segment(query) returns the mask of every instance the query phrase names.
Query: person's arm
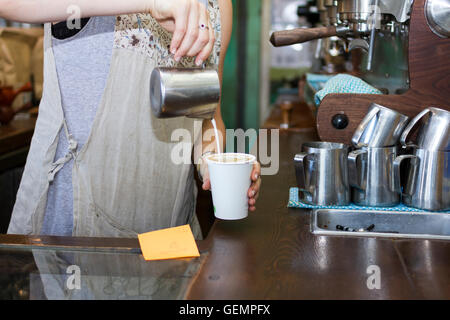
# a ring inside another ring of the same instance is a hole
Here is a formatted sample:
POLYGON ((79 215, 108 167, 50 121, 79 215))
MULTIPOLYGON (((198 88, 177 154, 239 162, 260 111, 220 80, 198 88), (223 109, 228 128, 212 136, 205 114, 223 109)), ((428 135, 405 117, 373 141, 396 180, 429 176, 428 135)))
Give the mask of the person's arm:
MULTIPOLYGON (((222 38, 220 59, 219 64, 219 76, 221 84, 222 85, 224 62, 229 43, 231 38, 232 30, 232 14, 233 16, 231 0, 219 0, 220 13, 221 17, 221 38, 222 38)), ((261 184, 261 179, 260 177, 261 169, 260 165, 257 161, 254 165, 251 176, 252 183, 248 191, 248 198, 249 210, 252 211, 256 210, 255 204, 258 197, 261 184)), ((220 101, 214 117, 219 133, 222 137, 222 141, 220 141, 221 152, 223 152, 226 141, 226 130, 221 113, 220 101)), ((209 190, 211 186, 209 179, 209 174, 206 163, 205 161, 201 161, 201 168, 199 172, 203 179, 203 184, 202 188, 205 190, 209 190)), ((218 153, 216 141, 205 138, 206 139, 202 139, 202 148, 203 154, 207 154, 209 152, 218 153)), ((204 137, 210 135, 206 133, 214 128, 213 127, 211 121, 203 121, 203 133, 204 137)))
POLYGON ((118 0, 28 0, 0 0, 0 17, 14 21, 30 23, 41 23, 68 20, 74 12, 74 8, 78 8, 81 17, 116 15, 122 14, 142 12, 149 12, 150 1, 134 0, 128 0, 126 1, 118 0))
POLYGON ((200 65, 208 58, 212 50, 211 41, 208 32, 199 32, 199 25, 204 24, 210 24, 206 9, 198 0, 0 0, 0 17, 13 21, 31 23, 39 23, 63 21, 68 19, 78 18, 98 16, 110 16, 135 13, 150 13, 164 28, 173 33, 173 37, 170 49, 177 61, 184 56, 197 56, 196 63, 200 65))
MULTIPOLYGON (((223 82, 223 73, 224 63, 232 32, 232 14, 233 16, 231 0, 220 0, 219 2, 221 21, 221 47, 218 70, 221 87, 223 82)), ((222 139, 220 143, 222 150, 217 150, 217 145, 214 138, 211 142, 207 139, 203 139, 202 146, 203 153, 211 151, 215 153, 224 151, 226 132, 225 124, 224 124, 221 112, 221 101, 219 101, 217 109, 214 118, 216 122, 217 128, 222 139)), ((204 136, 213 129, 212 121, 203 121, 203 134, 204 136)))

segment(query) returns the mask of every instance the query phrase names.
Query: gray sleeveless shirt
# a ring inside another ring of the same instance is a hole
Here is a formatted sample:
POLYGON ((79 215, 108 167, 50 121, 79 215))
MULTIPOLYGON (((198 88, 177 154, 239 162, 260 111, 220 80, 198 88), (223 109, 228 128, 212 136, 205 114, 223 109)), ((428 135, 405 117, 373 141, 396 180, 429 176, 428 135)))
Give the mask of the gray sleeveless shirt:
MULTIPOLYGON (((74 36, 63 40, 52 38, 57 74, 60 88, 63 109, 69 131, 78 143, 78 151, 82 148, 88 138, 93 121, 105 87, 109 69, 113 46, 116 17, 92 17, 84 28, 74 36)), ((47 235, 71 236, 73 227, 73 198, 72 177, 73 159, 56 174, 54 181, 50 184, 45 215, 41 233, 47 235)), ((68 147, 68 142, 63 128, 59 134, 59 140, 54 161, 61 158, 66 154, 68 147)))

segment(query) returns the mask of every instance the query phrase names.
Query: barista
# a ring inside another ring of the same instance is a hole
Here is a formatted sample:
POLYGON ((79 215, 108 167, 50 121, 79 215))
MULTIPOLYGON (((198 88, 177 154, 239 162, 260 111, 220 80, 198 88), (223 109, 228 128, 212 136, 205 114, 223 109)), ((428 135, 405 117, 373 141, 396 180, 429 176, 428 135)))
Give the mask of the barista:
MULTIPOLYGON (((100 0, 94 1, 52 0, 0 0, 0 17, 15 21, 37 23, 72 19, 71 13, 78 13, 82 19, 74 30, 67 22, 45 24, 44 91, 36 127, 8 233, 114 237, 133 237, 140 233, 189 223, 195 235, 200 238, 200 231, 195 212, 195 189, 192 164, 178 165, 170 157, 174 144, 170 136, 174 130, 182 128, 192 133, 193 140, 202 144, 202 153, 195 158, 217 151, 214 140, 205 141, 202 137, 212 127, 209 121, 203 121, 200 137, 195 136, 194 120, 185 118, 164 120, 156 119, 151 115, 148 90, 149 76, 155 66, 195 67, 204 64, 217 68, 221 77, 225 55, 231 35, 232 10, 230 0, 209 0, 208 8, 196 0, 100 0)), ((249 211, 254 211, 260 185, 260 165, 255 164, 251 177, 253 182, 248 192, 249 211)), ((208 190, 210 185, 206 164, 200 161, 203 178, 203 189, 208 190)), ((226 136, 219 105, 215 117, 220 132, 226 136)))

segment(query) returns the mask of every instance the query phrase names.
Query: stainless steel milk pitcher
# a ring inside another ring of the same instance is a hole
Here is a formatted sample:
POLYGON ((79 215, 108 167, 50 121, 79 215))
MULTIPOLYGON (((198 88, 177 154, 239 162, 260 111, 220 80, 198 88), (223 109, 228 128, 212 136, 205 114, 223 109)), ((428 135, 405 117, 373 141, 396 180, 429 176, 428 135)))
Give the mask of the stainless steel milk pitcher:
POLYGON ((450 151, 450 112, 439 108, 430 107, 430 108, 425 109, 416 116, 408 125, 405 129, 400 139, 401 144, 404 146, 412 146, 421 149, 425 149, 433 151, 450 151), (418 132, 417 138, 415 142, 409 141, 408 136, 413 132, 412 130, 421 119, 423 123, 418 132))
POLYGON ((369 111, 357 128, 352 138, 352 143, 356 148, 367 147, 374 147, 378 148, 383 147, 390 147, 398 144, 400 136, 407 124, 409 119, 408 117, 398 112, 377 104, 373 103, 369 106, 369 111))
POLYGON ((157 118, 167 118, 183 116, 194 118, 212 119, 219 103, 221 87, 218 72, 213 69, 191 68, 169 68, 162 67, 154 69, 151 75, 150 86, 150 99, 152 111, 157 118))
POLYGON ((402 200, 404 204, 420 209, 433 211, 450 210, 450 152, 440 151, 435 151, 424 149, 415 149, 413 155, 408 155, 398 156, 394 162, 394 184, 397 192, 402 194, 402 200), (406 182, 402 187, 401 165, 404 160, 409 160, 406 172, 406 182))
POLYGON ((352 188, 352 200, 355 204, 367 206, 394 206, 400 203, 400 196, 396 191, 392 180, 393 172, 393 164, 397 154, 397 146, 392 147, 378 148, 365 148, 356 150, 350 153, 348 157, 349 182, 352 188))
POLYGON ((347 158, 348 154, 349 146, 341 143, 321 142, 309 142, 303 144, 302 149, 303 153, 296 154, 294 160, 297 182, 299 189, 299 197, 301 201, 309 204, 326 206, 329 205, 347 205, 350 201, 350 190, 348 180, 347 158))

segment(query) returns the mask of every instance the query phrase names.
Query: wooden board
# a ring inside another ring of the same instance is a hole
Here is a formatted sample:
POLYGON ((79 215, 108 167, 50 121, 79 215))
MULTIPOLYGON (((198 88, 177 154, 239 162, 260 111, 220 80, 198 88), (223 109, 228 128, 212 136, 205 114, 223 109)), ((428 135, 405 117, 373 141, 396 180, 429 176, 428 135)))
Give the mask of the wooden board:
MULTIPOLYGON (((200 252, 207 257, 198 274, 196 268, 202 261, 188 260, 196 269, 187 280, 191 285, 185 299, 373 299, 450 299, 450 280, 448 271, 450 266, 450 241, 354 237, 320 236, 313 235, 310 231, 311 216, 308 210, 287 208, 289 186, 296 185, 293 163, 294 154, 299 151, 304 142, 318 139, 315 134, 282 131, 279 137, 279 174, 264 177, 256 211, 249 214, 248 218, 237 221, 217 220, 207 238, 198 242, 200 252), (381 289, 371 290, 367 287, 368 276, 367 268, 372 265, 378 265, 381 271, 381 289)), ((0 240, 0 272, 5 275, 24 273, 24 278, 36 268, 32 255, 20 255, 18 248, 42 249, 41 254, 55 250, 61 252, 72 251, 79 256, 87 257, 82 270, 93 270, 85 268, 94 264, 96 273, 83 271, 84 275, 124 276, 131 275, 145 279, 149 272, 160 277, 158 283, 179 279, 180 272, 174 272, 173 266, 182 265, 184 260, 149 262, 141 262, 138 239, 98 238, 44 237, 13 235, 1 235, 0 240), (121 264, 125 256, 126 263, 121 264)), ((172 283, 173 293, 184 292, 184 283, 172 283)), ((6 287, 0 283, 0 291, 4 292, 6 287)), ((29 280, 23 286, 28 287, 29 280)))
POLYGON ((408 53, 409 57, 410 89, 403 94, 397 95, 338 94, 330 94, 325 97, 318 109, 317 122, 317 127, 320 138, 325 141, 343 142, 350 144, 352 136, 358 125, 367 113, 370 103, 374 102, 396 110, 412 118, 425 108, 433 106, 450 111, 450 39, 437 37, 428 27, 424 13, 424 6, 425 0, 416 0, 413 7, 410 24, 409 47, 408 53), (349 120, 349 125, 344 129, 339 130, 334 128, 330 122, 335 114, 346 114, 349 120))
POLYGON ((217 220, 204 243, 210 255, 187 295, 187 299, 199 300, 206 299, 257 299, 440 299, 450 299, 450 279, 448 272, 450 265, 450 241, 354 237, 324 236, 314 235, 310 232, 311 212, 307 210, 287 208, 289 188, 296 185, 293 162, 294 154, 299 152, 303 142, 317 140, 316 134, 280 131, 279 149, 280 161, 280 169, 277 175, 263 176, 260 196, 256 204, 257 210, 249 214, 248 218, 237 221, 217 220), (381 288, 377 290, 369 290, 367 286, 368 273, 367 268, 372 265, 378 265, 381 271, 381 288))

